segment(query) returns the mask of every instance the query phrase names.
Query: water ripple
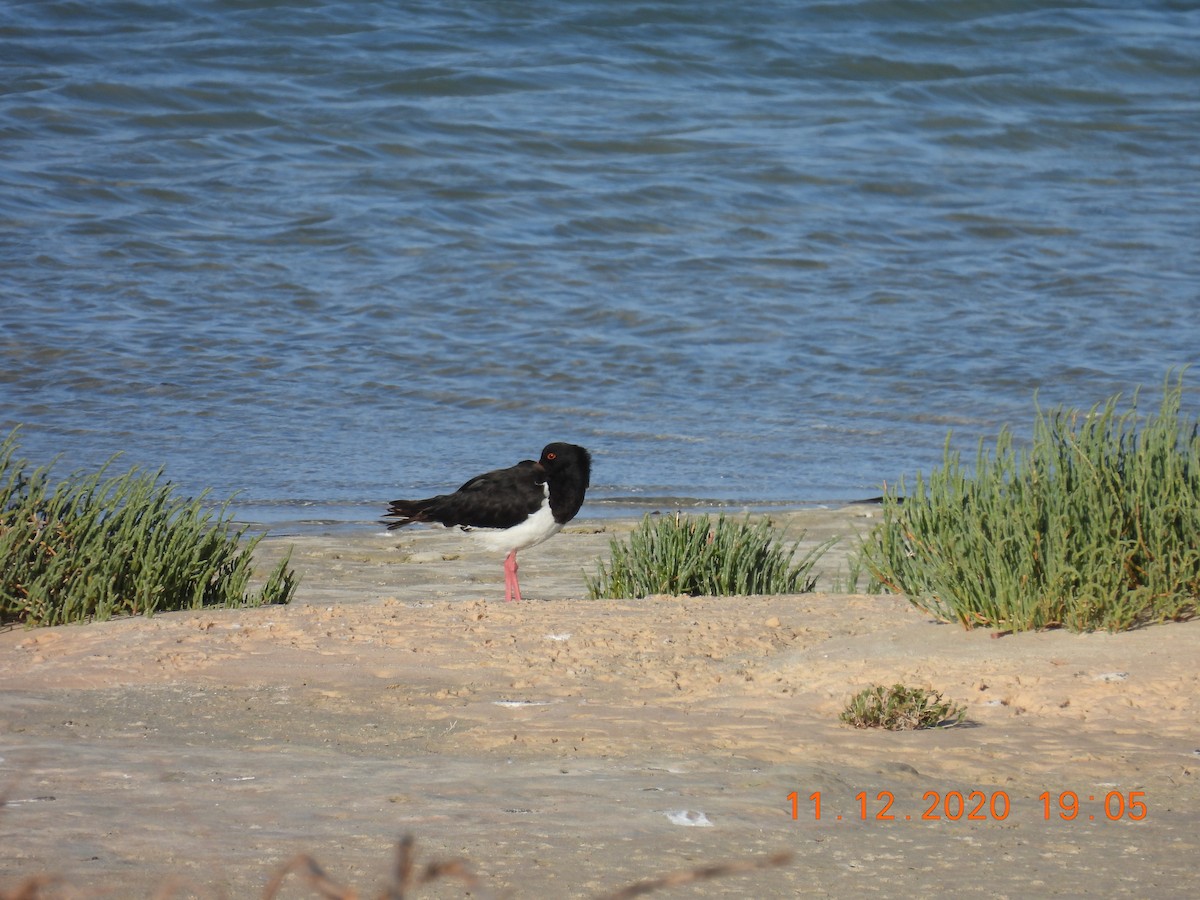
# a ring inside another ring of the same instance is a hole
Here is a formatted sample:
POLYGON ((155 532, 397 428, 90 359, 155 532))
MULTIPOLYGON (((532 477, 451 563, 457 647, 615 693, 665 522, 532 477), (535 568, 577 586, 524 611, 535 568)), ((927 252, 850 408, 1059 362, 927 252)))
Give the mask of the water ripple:
POLYGON ((1196 361, 1200 158, 1198 11, 1180 3, 1056 8, 1016 1, 645 4, 319 3, 82 4, 52 0, 9 5, 0 18, 0 426, 22 423, 27 454, 90 466, 118 449, 195 489, 244 490, 247 502, 359 503, 533 454, 549 438, 577 439, 596 449, 597 496, 672 496, 753 502, 849 499, 939 459, 947 428, 968 448, 1004 423, 1027 424, 1033 397, 1086 405, 1196 361))

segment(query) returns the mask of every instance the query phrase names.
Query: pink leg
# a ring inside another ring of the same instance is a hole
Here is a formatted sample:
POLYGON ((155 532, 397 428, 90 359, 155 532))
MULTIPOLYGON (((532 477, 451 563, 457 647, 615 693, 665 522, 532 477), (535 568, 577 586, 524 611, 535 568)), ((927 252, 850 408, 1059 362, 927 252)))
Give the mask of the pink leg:
POLYGON ((516 550, 508 554, 505 559, 504 565, 506 580, 506 602, 517 601, 522 601, 517 574, 516 550))

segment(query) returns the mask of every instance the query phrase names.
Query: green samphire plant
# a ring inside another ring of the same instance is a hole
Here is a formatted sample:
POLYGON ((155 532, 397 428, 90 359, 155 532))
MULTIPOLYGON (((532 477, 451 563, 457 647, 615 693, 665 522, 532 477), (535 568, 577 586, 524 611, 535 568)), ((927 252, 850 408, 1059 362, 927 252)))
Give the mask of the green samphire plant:
POLYGON ((289 603, 298 582, 285 556, 257 591, 248 588, 253 572, 252 553, 262 534, 244 542, 245 529, 233 533, 225 516, 228 501, 214 513, 203 500, 175 498, 173 486, 161 481, 162 471, 151 473, 135 468, 116 476, 107 473, 116 457, 94 474, 77 474, 62 482, 52 483, 49 464, 31 471, 25 460, 16 458, 16 430, 0 444, 0 623, 51 625, 170 610, 289 603))
POLYGON ((966 708, 944 700, 940 692, 930 689, 909 687, 898 683, 890 687, 872 685, 854 696, 847 704, 840 716, 841 721, 859 728, 879 728, 895 731, 948 727, 962 723, 966 714, 966 708))
POLYGON ((601 563, 598 575, 586 579, 591 598, 640 598, 656 594, 704 596, 799 593, 813 590, 816 580, 812 567, 837 539, 830 540, 808 551, 795 563, 800 541, 786 548, 777 540, 769 519, 733 521, 722 515, 714 521, 708 516, 646 516, 625 543, 615 539, 610 543, 611 558, 608 565, 601 563))
POLYGON ((1118 630, 1195 616, 1200 595, 1200 423, 1181 418, 1182 373, 1173 384, 1167 377, 1157 415, 1140 415, 1136 393, 1128 410, 1121 411, 1119 394, 1086 412, 1060 407, 1046 412, 1039 405, 1030 446, 1018 450, 1008 430, 1002 430, 991 453, 980 444, 973 470, 968 472, 947 442, 943 466, 905 491, 903 483, 885 493, 880 524, 866 539, 860 551, 864 566, 882 587, 906 595, 913 604, 945 621, 1017 631, 1061 627, 1076 631, 1118 630))

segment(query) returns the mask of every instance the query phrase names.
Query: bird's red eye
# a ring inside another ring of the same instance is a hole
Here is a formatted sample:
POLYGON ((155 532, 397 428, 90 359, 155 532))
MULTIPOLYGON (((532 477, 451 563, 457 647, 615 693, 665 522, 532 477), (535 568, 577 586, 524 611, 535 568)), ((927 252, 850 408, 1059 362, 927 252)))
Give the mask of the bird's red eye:
POLYGON ((557 454, 553 452, 551 452, 546 454, 547 461, 548 460, 552 460, 556 459, 557 454))

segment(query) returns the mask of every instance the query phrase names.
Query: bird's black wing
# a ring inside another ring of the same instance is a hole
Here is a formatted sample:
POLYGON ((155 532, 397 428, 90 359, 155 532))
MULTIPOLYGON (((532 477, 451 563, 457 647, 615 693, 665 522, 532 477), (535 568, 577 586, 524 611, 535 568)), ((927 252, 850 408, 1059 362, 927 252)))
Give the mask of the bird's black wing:
POLYGON ((402 527, 413 522, 437 522, 450 526, 506 528, 517 525, 538 509, 545 500, 545 475, 539 464, 531 460, 525 460, 512 467, 492 471, 472 478, 453 493, 416 501, 393 500, 386 517, 400 520, 388 524, 389 529, 402 527))
POLYGON ((509 528, 519 524, 536 511, 545 501, 545 475, 540 466, 532 460, 525 460, 514 466, 480 475, 466 482, 456 493, 447 496, 443 508, 446 514, 456 520, 445 524, 481 527, 509 528))

